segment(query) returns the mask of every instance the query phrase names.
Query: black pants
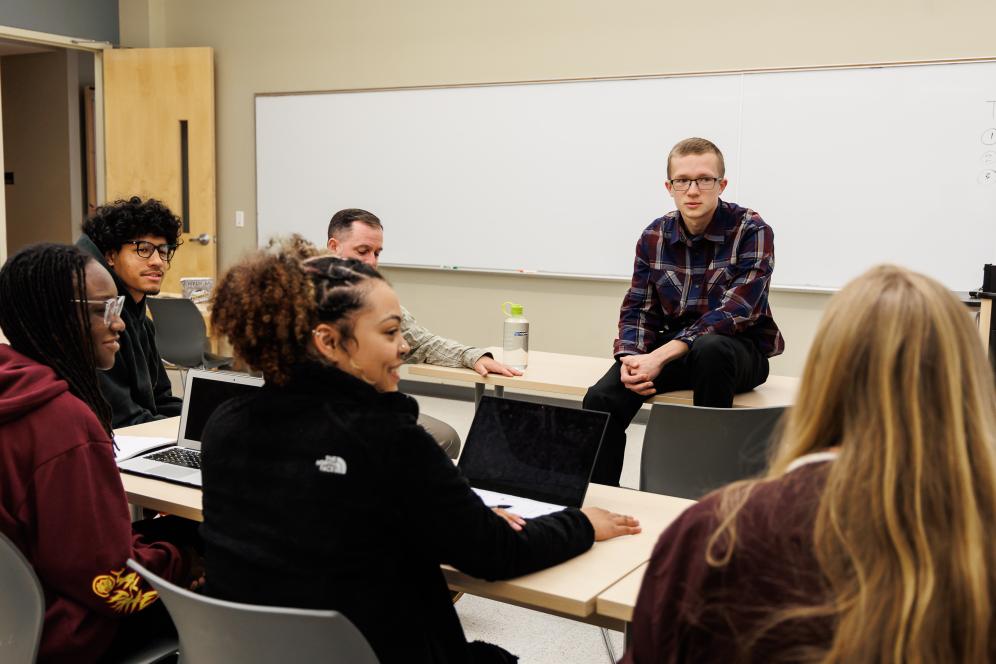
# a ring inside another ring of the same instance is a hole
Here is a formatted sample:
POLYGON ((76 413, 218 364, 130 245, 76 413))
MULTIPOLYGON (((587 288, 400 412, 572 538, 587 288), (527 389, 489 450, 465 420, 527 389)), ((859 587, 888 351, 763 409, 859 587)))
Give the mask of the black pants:
MULTIPOLYGON (((748 391, 764 382, 768 375, 768 360, 749 339, 716 335, 703 335, 696 340, 686 355, 666 365, 653 383, 658 393, 686 389, 694 390, 694 405, 730 408, 736 393, 748 391)), ((623 385, 620 378, 620 362, 616 361, 601 379, 587 391, 583 401, 584 408, 608 412, 611 416, 592 476, 592 482, 614 486, 618 486, 624 458, 626 439, 625 430, 648 397, 641 397, 623 385)))

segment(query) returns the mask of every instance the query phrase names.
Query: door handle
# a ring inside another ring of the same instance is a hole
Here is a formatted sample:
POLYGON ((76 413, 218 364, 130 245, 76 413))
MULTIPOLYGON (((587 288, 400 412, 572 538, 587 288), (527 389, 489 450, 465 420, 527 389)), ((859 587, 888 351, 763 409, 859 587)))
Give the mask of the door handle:
POLYGON ((191 238, 192 241, 197 242, 205 246, 211 243, 212 239, 211 234, 203 233, 195 237, 191 238))

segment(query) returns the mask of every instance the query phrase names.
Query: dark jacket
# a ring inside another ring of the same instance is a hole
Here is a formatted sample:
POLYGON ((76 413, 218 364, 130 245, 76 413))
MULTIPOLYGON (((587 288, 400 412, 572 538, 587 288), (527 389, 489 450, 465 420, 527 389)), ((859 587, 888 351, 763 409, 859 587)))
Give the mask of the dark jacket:
POLYGON ((130 556, 157 574, 173 579, 182 576, 180 553, 170 543, 146 543, 133 532, 126 498, 109 439, 90 408, 69 392, 67 383, 50 368, 18 353, 9 346, 0 344, 0 529, 30 561, 44 589, 46 607, 39 662, 93 662, 105 651, 113 638, 121 618, 144 609, 157 598, 124 564, 130 556))
MULTIPOLYGON (((661 535, 650 560, 633 614, 630 647, 620 664, 657 664, 798 661, 790 656, 808 648, 828 649, 835 635, 832 620, 821 616, 784 622, 761 635, 759 630, 775 611, 791 607, 817 606, 828 598, 827 583, 814 553, 813 531, 820 499, 830 466, 827 462, 806 464, 776 480, 757 484, 736 519, 736 543, 730 563, 716 568, 706 562, 708 541, 719 525, 720 492, 714 492, 687 510, 661 535)), ((718 555, 724 552, 722 543, 713 551, 718 555)))
POLYGON ((121 315, 126 327, 119 339, 120 346, 114 366, 111 370, 100 373, 100 388, 113 409, 113 426, 117 428, 180 415, 183 400, 172 395, 170 382, 162 363, 155 341, 156 333, 154 324, 147 316, 145 298, 136 303, 131 296, 124 283, 107 264, 99 249, 88 236, 82 234, 76 246, 97 259, 110 272, 118 288, 118 293, 125 296, 125 304, 121 315))
POLYGON ((362 631, 383 663, 468 662, 468 647, 439 566, 444 562, 482 579, 504 579, 543 569, 586 551, 593 543, 592 525, 579 510, 572 509, 532 521, 518 534, 484 505, 429 434, 416 423, 417 403, 401 393, 379 393, 363 382, 335 369, 313 365, 301 368, 286 387, 267 385, 256 394, 224 403, 211 417, 202 436, 203 504, 208 593, 224 599, 269 605, 340 610, 362 631))

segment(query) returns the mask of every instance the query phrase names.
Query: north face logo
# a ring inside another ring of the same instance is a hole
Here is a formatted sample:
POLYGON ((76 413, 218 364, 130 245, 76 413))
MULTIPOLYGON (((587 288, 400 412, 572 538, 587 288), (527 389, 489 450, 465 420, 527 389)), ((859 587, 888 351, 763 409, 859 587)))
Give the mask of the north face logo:
POLYGON ((318 468, 320 472, 330 473, 344 475, 347 471, 347 465, 344 459, 338 456, 333 456, 327 455, 322 459, 316 460, 315 464, 318 468))

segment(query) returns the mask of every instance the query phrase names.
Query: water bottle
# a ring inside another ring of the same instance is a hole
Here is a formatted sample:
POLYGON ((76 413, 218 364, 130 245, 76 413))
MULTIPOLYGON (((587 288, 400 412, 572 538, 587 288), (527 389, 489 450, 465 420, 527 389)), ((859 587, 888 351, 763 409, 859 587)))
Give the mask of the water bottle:
POLYGON ((507 316, 503 325, 503 363, 512 368, 525 371, 528 360, 529 322, 523 315, 523 305, 505 301, 502 307, 502 311, 507 316))

